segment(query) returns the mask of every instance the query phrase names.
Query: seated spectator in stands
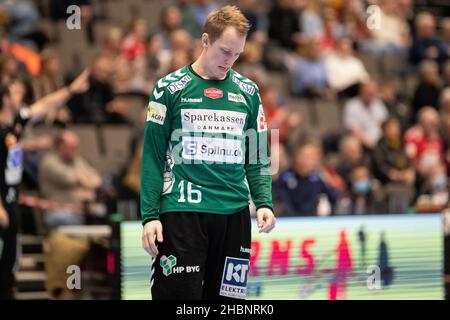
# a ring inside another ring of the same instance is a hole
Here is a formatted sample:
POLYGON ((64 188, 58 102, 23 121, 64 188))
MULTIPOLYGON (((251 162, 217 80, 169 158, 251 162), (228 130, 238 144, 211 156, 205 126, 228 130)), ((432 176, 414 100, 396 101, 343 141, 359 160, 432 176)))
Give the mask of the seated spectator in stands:
POLYGON ((397 83, 393 80, 386 80, 381 83, 380 88, 380 97, 382 101, 386 106, 388 110, 390 116, 397 118, 400 123, 402 133, 406 131, 409 125, 410 113, 409 106, 403 99, 399 92, 397 83))
POLYGON ((162 46, 164 50, 168 50, 172 49, 172 42, 171 38, 173 32, 180 29, 182 24, 182 19, 181 12, 178 6, 174 5, 168 5, 162 9, 160 17, 159 26, 156 32, 162 39, 162 46))
POLYGON ((128 59, 132 60, 140 56, 144 56, 146 52, 146 46, 147 32, 148 28, 146 19, 140 18, 131 22, 130 27, 129 33, 124 37, 121 47, 122 55, 128 59))
POLYGON ((446 166, 442 164, 439 164, 432 167, 426 177, 425 181, 421 187, 419 197, 417 198, 416 207, 418 212, 435 212, 443 210, 448 205, 449 197, 449 183, 446 166))
POLYGON ((415 35, 410 53, 412 63, 415 65, 419 64, 422 60, 434 60, 440 67, 449 56, 448 49, 443 41, 436 36, 436 25, 435 18, 430 12, 421 12, 416 16, 415 23, 415 35))
POLYGON ((374 176, 383 184, 395 183, 413 186, 415 179, 415 170, 411 165, 403 147, 401 130, 399 120, 394 117, 390 117, 382 124, 383 135, 372 153, 373 169, 374 176))
POLYGON ((342 37, 346 36, 346 31, 344 27, 340 22, 335 11, 331 8, 326 8, 324 12, 324 29, 321 37, 319 37, 319 41, 321 49, 325 54, 330 53, 338 49, 339 39, 344 38, 342 37))
POLYGON ((439 108, 442 119, 443 118, 445 124, 447 116, 448 115, 450 115, 450 87, 447 87, 442 90, 442 91, 439 98, 439 108))
POLYGON ((351 38, 347 37, 339 39, 337 50, 327 55, 324 59, 327 78, 330 87, 340 95, 345 96, 355 96, 357 93, 357 86, 361 83, 369 79, 369 75, 362 62, 362 61, 355 56, 353 48, 353 42, 351 38))
POLYGON ((442 86, 445 87, 450 87, 450 59, 445 63, 444 64, 442 72, 442 86))
POLYGON ((375 189, 371 174, 368 168, 364 166, 358 166, 351 171, 350 178, 351 186, 349 190, 350 197, 351 201, 351 208, 349 213, 354 214, 367 214, 374 213, 374 195, 375 189))
POLYGON ((277 0, 270 9, 268 15, 268 20, 269 24, 268 31, 269 40, 275 45, 287 49, 295 49, 301 42, 300 24, 298 17, 298 13, 295 9, 295 6, 293 2, 289 0, 277 0))
POLYGON ((192 1, 194 2, 192 10, 194 18, 195 21, 198 25, 203 26, 209 13, 213 11, 217 10, 222 6, 215 0, 196 0, 192 1))
POLYGON ((239 73, 258 83, 267 83, 269 79, 267 72, 262 62, 262 54, 263 48, 259 43, 255 42, 247 42, 243 53, 240 58, 237 66, 239 73))
POLYGON ((359 139, 365 148, 370 149, 374 148, 381 136, 381 124, 385 121, 388 116, 388 111, 386 107, 378 97, 378 84, 372 80, 366 82, 361 86, 359 96, 348 100, 344 108, 343 121, 345 129, 349 131, 359 139))
POLYGON ((354 136, 350 134, 343 137, 339 144, 339 157, 337 162, 335 165, 335 170, 338 175, 343 178, 346 184, 346 188, 350 190, 351 184, 351 172, 358 167, 369 167, 370 163, 368 157, 364 153, 363 147, 360 140, 354 136))
POLYGON ((327 197, 330 204, 334 206, 335 200, 335 196, 334 192, 324 181, 320 174, 321 164, 321 153, 320 146, 314 143, 306 143, 297 147, 294 154, 294 158, 291 170, 284 171, 274 185, 274 192, 284 211, 282 213, 283 216, 305 215, 317 215, 319 200, 325 196, 327 197))
POLYGON ((250 22, 250 27, 247 38, 250 41, 258 43, 262 45, 266 43, 268 38, 267 31, 267 19, 263 10, 258 4, 258 0, 239 0, 237 5, 240 9, 244 15, 250 22))
POLYGON ((172 54, 171 54, 170 50, 164 50, 162 36, 158 34, 151 34, 147 40, 147 51, 146 58, 148 70, 150 77, 153 81, 156 81, 162 77, 167 75, 169 67, 172 54))
POLYGON ((320 38, 324 33, 324 23, 321 14, 321 9, 320 7, 321 3, 317 0, 311 0, 306 2, 306 4, 300 14, 301 28, 302 32, 307 39, 311 39, 320 38))
POLYGON ((124 36, 123 32, 121 28, 116 26, 112 26, 107 29, 104 34, 101 43, 100 54, 108 56, 114 59, 118 57, 121 53, 121 47, 123 40, 124 36))
POLYGON ((275 85, 268 84, 260 86, 260 91, 261 99, 268 126, 270 130, 275 129, 279 129, 279 141, 285 144, 288 134, 292 134, 292 131, 300 125, 303 120, 302 116, 299 111, 294 111, 289 113, 283 102, 278 89, 275 85))
POLYGON ((411 111, 410 123, 413 124, 417 120, 416 117, 418 112, 422 107, 426 106, 430 106, 436 109, 438 108, 438 104, 441 88, 439 82, 439 72, 437 64, 433 61, 429 60, 425 60, 420 63, 419 70, 420 82, 416 88, 414 94, 411 111))
POLYGON ((91 203, 96 201, 96 191, 99 187, 101 183, 101 178, 97 171, 88 164, 78 153, 79 139, 74 131, 64 130, 57 137, 55 143, 55 150, 45 155, 41 163, 39 170, 40 191, 45 199, 52 200, 68 208, 66 209, 58 209, 47 211, 43 220, 49 228, 55 228, 62 225, 77 225, 84 224, 85 218, 81 211, 85 203, 91 203), (71 207, 76 209, 70 210, 71 207))
MULTIPOLYGON (((46 95, 56 91, 64 86, 64 80, 62 76, 62 71, 60 65, 60 59, 56 52, 52 49, 47 48, 42 51, 40 55, 41 57, 41 72, 39 76, 33 79, 33 86, 34 98, 37 99, 41 98, 46 95)), ((69 109, 65 106, 53 112, 48 114, 45 120, 46 124, 52 124, 65 125, 69 123, 71 119, 69 109)))
POLYGON ((325 97, 330 96, 330 92, 328 85, 327 75, 323 58, 322 58, 318 40, 307 40, 306 43, 298 48, 299 57, 296 59, 296 63, 293 71, 292 72, 291 86, 293 94, 311 97, 325 97))
POLYGON ((366 50, 375 54, 392 53, 400 54, 406 57, 410 43, 410 36, 408 24, 398 13, 398 5, 395 1, 383 0, 380 3, 379 18, 382 24, 382 27, 369 28, 371 39, 363 42, 362 47, 366 50))
POLYGON ((24 74, 23 73, 23 70, 20 70, 19 62, 11 54, 2 52, 1 56, 0 57, 0 84, 4 84, 5 85, 11 81, 20 73, 24 74))
POLYGON ((429 107, 423 107, 418 114, 418 124, 407 130, 403 138, 406 152, 406 154, 416 170, 416 190, 419 191, 431 168, 442 163, 443 162, 444 148, 444 142, 439 132, 439 115, 435 108, 429 107))
POLYGON ((450 17, 446 17, 441 20, 441 37, 445 44, 448 51, 450 48, 450 17))
POLYGON ((96 123, 94 124, 105 123, 122 124, 127 123, 126 115, 128 110, 126 103, 119 99, 115 98, 112 83, 112 62, 109 57, 103 56, 98 56, 94 62, 89 80, 90 87, 87 92, 81 95, 76 95, 69 101, 68 105, 71 111, 72 117, 74 123, 96 123))

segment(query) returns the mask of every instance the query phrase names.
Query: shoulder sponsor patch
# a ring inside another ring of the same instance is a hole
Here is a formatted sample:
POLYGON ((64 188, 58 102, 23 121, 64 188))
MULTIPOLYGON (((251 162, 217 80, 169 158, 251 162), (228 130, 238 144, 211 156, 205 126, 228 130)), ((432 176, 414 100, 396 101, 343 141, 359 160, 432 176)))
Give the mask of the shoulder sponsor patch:
POLYGON ((268 128, 267 123, 262 105, 259 105, 258 115, 257 122, 257 130, 258 132, 262 132, 267 131, 268 128))
POLYGON ((167 107, 164 105, 160 103, 153 101, 152 100, 149 104, 148 108, 147 117, 146 121, 149 121, 157 123, 161 125, 163 125, 166 115, 167 107))
POLYGON ((184 89, 184 88, 188 82, 189 82, 193 79, 188 75, 186 75, 179 80, 172 83, 168 85, 168 91, 172 94, 176 92, 177 91, 184 89))
POLYGON ((243 95, 241 94, 236 94, 229 92, 228 93, 228 100, 231 101, 241 103, 246 103, 246 101, 243 95))
POLYGON ((247 281, 249 270, 249 259, 243 259, 226 256, 225 262, 219 294, 222 296, 239 299, 245 299, 247 292, 247 281))
POLYGON ((238 85, 241 90, 253 96, 256 90, 254 86, 249 84, 245 83, 238 78, 238 77, 234 75, 232 79, 234 83, 235 82, 238 85))
POLYGON ((209 98, 214 99, 222 98, 223 94, 223 91, 219 89, 215 88, 206 88, 208 89, 204 89, 204 96, 205 96, 209 98))

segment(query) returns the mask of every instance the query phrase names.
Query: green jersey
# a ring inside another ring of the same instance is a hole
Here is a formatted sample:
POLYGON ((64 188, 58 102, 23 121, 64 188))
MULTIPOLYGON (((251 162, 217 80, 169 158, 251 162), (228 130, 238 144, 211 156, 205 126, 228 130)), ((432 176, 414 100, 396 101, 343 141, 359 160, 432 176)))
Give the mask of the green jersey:
POLYGON ((141 176, 141 213, 143 223, 158 218, 159 214, 171 212, 201 212, 217 214, 233 214, 248 206, 250 195, 257 209, 263 207, 272 208, 271 183, 267 126, 257 85, 231 69, 224 80, 210 80, 204 79, 194 72, 191 66, 186 66, 158 80, 155 84, 149 103, 144 137, 141 176))

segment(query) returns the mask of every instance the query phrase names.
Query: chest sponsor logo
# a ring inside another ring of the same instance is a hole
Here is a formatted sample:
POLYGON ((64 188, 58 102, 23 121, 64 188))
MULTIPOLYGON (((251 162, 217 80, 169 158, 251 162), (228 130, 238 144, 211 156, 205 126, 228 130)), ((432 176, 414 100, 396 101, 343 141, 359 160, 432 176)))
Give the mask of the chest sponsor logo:
POLYGON ((184 159, 206 161, 214 163, 242 163, 243 159, 243 154, 240 140, 216 138, 204 137, 183 137, 182 141, 183 145, 182 156, 184 159))
POLYGON ((197 132, 220 133, 225 133, 238 135, 242 135, 247 115, 246 113, 224 110, 196 109, 181 109, 181 120, 183 132, 197 132))
POLYGON ((223 296, 240 299, 245 299, 247 291, 247 280, 249 268, 249 259, 243 259, 230 257, 226 257, 219 294, 223 296))
POLYGON ((202 103, 203 99, 204 98, 186 98, 182 97, 181 100, 182 103, 202 103))
POLYGON ((188 82, 189 82, 193 79, 188 75, 185 75, 184 77, 177 81, 172 83, 167 87, 169 92, 172 94, 176 92, 177 91, 184 89, 184 88, 188 82))
POLYGON ((244 91, 253 96, 253 95, 255 92, 255 87, 251 85, 245 83, 240 80, 235 76, 233 76, 232 80, 237 84, 242 91, 244 91))
POLYGON ((257 125, 257 130, 258 132, 262 132, 267 131, 268 128, 267 123, 262 105, 260 105, 259 108, 258 112, 257 125))
POLYGON ((231 101, 241 103, 246 103, 246 101, 243 95, 241 94, 236 94, 229 92, 228 95, 228 100, 231 101))
POLYGON ((153 101, 151 101, 148 106, 147 119, 146 121, 149 121, 157 123, 161 125, 163 125, 166 116, 167 108, 166 106, 160 103, 153 101))
POLYGON ((223 91, 219 89, 215 88, 206 88, 208 89, 204 89, 204 96, 205 96, 209 98, 214 99, 222 98, 223 94, 223 91))

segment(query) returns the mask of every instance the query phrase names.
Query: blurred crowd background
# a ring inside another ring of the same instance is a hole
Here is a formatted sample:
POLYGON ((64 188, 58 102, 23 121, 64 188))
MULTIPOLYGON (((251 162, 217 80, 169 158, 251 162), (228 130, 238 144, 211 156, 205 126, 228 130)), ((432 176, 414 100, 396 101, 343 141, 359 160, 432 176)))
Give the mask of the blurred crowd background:
POLYGON ((109 213, 120 213, 131 219, 139 219, 139 195, 142 139, 149 95, 157 79, 194 61, 201 52, 200 38, 206 15, 225 3, 238 5, 252 24, 245 49, 234 68, 258 84, 269 129, 279 129, 279 141, 272 141, 272 156, 279 168, 273 176, 273 192, 276 216, 375 214, 425 212, 442 212, 449 204, 450 141, 450 5, 444 1, 422 0, 251 0, 229 1, 195 0, 164 1, 142 0, 2 0, 0 4, 0 83, 10 85, 11 94, 24 105, 29 105, 68 84, 87 67, 90 71, 89 88, 85 93, 75 95, 58 111, 27 127, 23 143, 25 158, 23 194, 53 201, 53 206, 45 206, 26 198, 22 198, 22 232, 37 233, 63 225, 87 224, 109 213), (71 14, 65 10, 71 5, 79 5, 82 28, 70 30, 71 14), (88 212, 88 216, 75 213, 74 206, 88 212))

